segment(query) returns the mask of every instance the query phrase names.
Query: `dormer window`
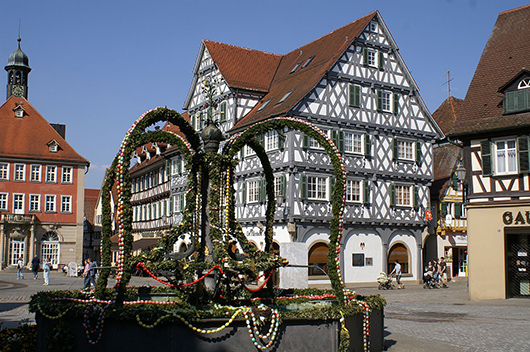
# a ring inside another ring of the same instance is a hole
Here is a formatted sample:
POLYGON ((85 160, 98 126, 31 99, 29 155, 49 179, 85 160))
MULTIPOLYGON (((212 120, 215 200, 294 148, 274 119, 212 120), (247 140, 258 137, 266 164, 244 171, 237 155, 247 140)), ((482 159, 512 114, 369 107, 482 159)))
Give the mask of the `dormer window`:
POLYGON ((520 81, 518 85, 518 89, 523 89, 530 88, 530 78, 525 78, 520 81))
POLYGON ((504 95, 504 106, 505 114, 519 113, 521 112, 530 111, 530 71, 524 69, 516 75, 505 84, 499 88, 498 92, 504 95))
POLYGON ((19 105, 13 109, 16 118, 23 118, 25 114, 25 110, 24 109, 22 106, 19 105))
POLYGON ((49 151, 51 153, 57 153, 59 149, 59 144, 55 139, 48 143, 49 151))

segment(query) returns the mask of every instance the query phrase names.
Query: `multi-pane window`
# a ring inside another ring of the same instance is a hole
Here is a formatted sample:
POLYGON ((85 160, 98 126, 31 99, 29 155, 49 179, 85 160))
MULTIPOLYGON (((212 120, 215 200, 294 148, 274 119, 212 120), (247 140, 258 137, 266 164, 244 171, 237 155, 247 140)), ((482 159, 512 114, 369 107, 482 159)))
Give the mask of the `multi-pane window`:
POLYGON ((347 132, 345 131, 343 135, 344 141, 344 151, 347 152, 358 153, 362 153, 363 137, 364 136, 360 133, 347 132))
POLYGON ((278 149, 279 147, 279 135, 277 131, 270 131, 265 134, 265 150, 269 151, 270 150, 278 149))
POLYGON ((61 196, 61 212, 64 213, 71 213, 72 211, 72 196, 61 196))
POLYGON ((9 178, 9 164, 7 163, 0 163, 0 180, 8 180, 9 178))
POLYGON ((410 141, 402 140, 398 140, 397 143, 397 156, 399 159, 414 160, 414 156, 413 152, 414 148, 414 142, 410 141))
POLYGON ((17 181, 25 181, 25 165, 23 164, 15 164, 14 180, 17 181))
POLYGON ((50 183, 54 183, 56 182, 56 178, 57 166, 53 166, 49 165, 46 168, 46 182, 50 183))
POLYGON ((174 212, 181 213, 185 210, 185 194, 181 193, 177 194, 175 194, 173 199, 174 203, 174 212))
POLYGON ((30 180, 30 181, 35 182, 40 182, 41 180, 41 165, 31 165, 30 180))
POLYGON ((62 171, 62 183, 72 183, 72 167, 67 166, 63 166, 62 171))
POLYGON ((376 53, 377 53, 376 51, 371 49, 367 49, 366 52, 366 64, 369 66, 376 66, 376 57, 377 57, 376 53))
POLYGON ((410 186, 400 185, 396 185, 395 188, 395 202, 396 206, 412 206, 411 188, 410 186))
POLYGON ((13 213, 23 213, 24 211, 24 194, 13 194, 13 213))
POLYGON ((48 212, 55 212, 56 210, 56 195, 46 195, 45 198, 45 211, 48 212))
POLYGON ((172 162, 172 175, 182 175, 183 171, 183 162, 182 158, 178 157, 173 159, 172 158, 171 164, 172 162))
POLYGON ((220 103, 219 108, 219 122, 225 122, 227 119, 227 103, 228 102, 224 101, 220 103))
POLYGON ((37 212, 40 211, 40 195, 38 194, 31 194, 30 197, 29 207, 29 211, 33 212, 37 212))
POLYGON ((279 176, 274 178, 274 185, 275 197, 277 198, 281 196, 283 197, 284 195, 284 183, 285 181, 283 176, 279 176))
POLYGON ((501 140, 495 142, 496 156, 496 173, 499 174, 513 173, 517 172, 517 157, 516 140, 501 140))
POLYGON ((259 181, 255 180, 253 181, 249 181, 247 184, 247 202, 249 203, 258 202, 259 200, 259 181))
POLYGON ((391 112, 392 110, 392 93, 387 91, 381 91, 381 110, 387 112, 391 112))
POLYGON ((327 199, 327 177, 311 176, 307 176, 307 195, 308 199, 312 199, 323 200, 327 199))
POLYGON ((48 260, 53 265, 57 265, 59 262, 60 244, 59 239, 57 234, 53 232, 48 232, 43 235, 41 245, 41 257, 48 260))
POLYGON ((361 202, 362 199, 361 194, 361 181, 357 180, 347 180, 346 183, 346 201, 349 202, 361 202))
MULTIPOLYGON (((309 143, 308 144, 309 148, 319 149, 323 149, 323 148, 316 139, 315 139, 311 137, 306 137, 309 139, 309 143)), ((321 129, 324 133, 325 134, 329 136, 330 132, 329 130, 321 129)))
POLYGON ((8 193, 0 193, 0 210, 8 211, 8 193))

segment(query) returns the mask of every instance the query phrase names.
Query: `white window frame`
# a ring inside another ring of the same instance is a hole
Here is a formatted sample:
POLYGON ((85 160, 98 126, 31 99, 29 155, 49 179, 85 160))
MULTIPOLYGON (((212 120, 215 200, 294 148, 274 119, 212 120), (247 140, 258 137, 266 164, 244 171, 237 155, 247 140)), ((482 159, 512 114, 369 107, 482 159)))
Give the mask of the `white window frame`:
POLYGON ((68 195, 62 195, 61 198, 61 213, 72 213, 72 196, 68 195))
POLYGON ((283 196, 282 189, 282 176, 275 176, 274 181, 274 188, 275 196, 276 200, 279 196, 283 196))
POLYGON ((70 166, 63 166, 62 169, 62 182, 60 183, 67 184, 72 184, 73 182, 73 168, 70 166))
POLYGON ((21 193, 13 193, 13 214, 24 214, 25 208, 25 194, 21 193))
POLYGON ((395 205, 398 207, 412 207, 413 203, 413 186, 407 185, 395 185, 395 205))
POLYGON ((46 168, 46 183, 57 183, 57 166, 53 165, 47 165, 46 168))
POLYGON ((311 200, 328 200, 328 177, 309 175, 307 177, 307 198, 311 200))
POLYGON ((252 180, 247 182, 247 203, 255 203, 259 202, 259 194, 260 184, 259 180, 252 180))
POLYGON ((34 164, 33 163, 30 167, 30 182, 41 182, 42 177, 42 165, 34 164))
POLYGON ((255 156, 256 154, 254 150, 248 145, 246 145, 245 148, 245 156, 255 156))
POLYGON ((496 175, 509 175, 518 173, 518 162, 517 143, 515 138, 509 138, 505 139, 493 140, 494 169, 496 175), (505 147, 501 151, 499 148, 499 144, 504 143, 505 147), (504 154, 504 162, 501 161, 500 153, 504 154), (510 165, 510 160, 512 161, 512 165, 510 165), (509 143, 512 146, 508 146, 509 143))
MULTIPOLYGON (((311 150, 312 149, 324 150, 324 148, 319 144, 317 140, 312 137, 308 136, 309 140, 308 146, 311 150)), ((320 128, 324 133, 325 134, 329 137, 331 132, 330 130, 322 128, 320 128)))
POLYGON ((186 199, 185 198, 185 194, 181 193, 178 193, 174 195, 173 200, 173 209, 174 213, 182 213, 185 209, 185 203, 186 199), (181 206, 182 204, 182 208, 181 206))
POLYGON ((9 180, 9 163, 0 163, 0 180, 9 180))
POLYGON ((371 21, 369 26, 370 32, 376 33, 377 31, 378 23, 374 21, 371 21))
POLYGON ((378 58, 378 54, 377 56, 378 51, 374 49, 368 48, 367 47, 366 56, 366 62, 367 66, 373 67, 377 67, 378 61, 377 63, 378 58))
POLYGON ((56 195, 52 195, 49 194, 45 195, 45 212, 48 213, 55 213, 56 211, 56 195))
POLYGON ((45 236, 50 233, 46 233, 43 237, 41 244, 41 256, 42 260, 48 259, 51 262, 52 266, 59 264, 60 252, 60 243, 58 235, 55 233, 51 233, 54 237, 54 239, 49 239, 45 236))
POLYGON ((415 143, 414 141, 406 140, 397 140, 397 158, 401 160, 410 160, 414 161, 415 159, 414 153, 415 149, 414 150, 415 143))
POLYGON ((1 194, 0 192, 0 210, 4 211, 8 211, 8 209, 9 193, 2 192, 1 194))
POLYGON ((346 202, 353 203, 361 203, 363 199, 363 185, 361 180, 350 179, 346 179, 346 202))
POLYGON ((381 90, 381 110, 384 112, 392 112, 393 102, 393 93, 389 91, 381 90))
POLYGON ((265 146, 265 150, 268 151, 279 149, 279 140, 280 136, 277 131, 273 130, 274 131, 269 131, 265 134, 264 138, 265 146))
POLYGON ((22 258, 23 262, 25 262, 25 241, 23 240, 11 238, 10 241, 10 264, 12 265, 16 265, 18 261, 19 258, 22 258))
POLYGON ((40 212, 40 194, 30 194, 29 197, 29 211, 32 212, 40 212))
POLYGON ((362 133, 349 131, 344 131, 343 134, 344 152, 358 154, 363 154, 364 150, 364 136, 362 133))
POLYGON ((15 165, 14 163, 14 176, 13 180, 16 181, 21 182, 25 181, 26 167, 26 165, 24 164, 20 164, 16 163, 15 165))

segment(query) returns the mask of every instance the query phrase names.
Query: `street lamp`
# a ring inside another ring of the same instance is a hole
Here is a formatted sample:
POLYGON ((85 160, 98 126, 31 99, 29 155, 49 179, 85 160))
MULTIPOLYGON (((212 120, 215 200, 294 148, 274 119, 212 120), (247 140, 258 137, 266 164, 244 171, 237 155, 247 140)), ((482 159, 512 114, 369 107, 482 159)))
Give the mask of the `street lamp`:
POLYGON ((462 163, 460 163, 460 164, 456 170, 456 175, 458 180, 463 184, 465 180, 466 174, 466 170, 462 163))

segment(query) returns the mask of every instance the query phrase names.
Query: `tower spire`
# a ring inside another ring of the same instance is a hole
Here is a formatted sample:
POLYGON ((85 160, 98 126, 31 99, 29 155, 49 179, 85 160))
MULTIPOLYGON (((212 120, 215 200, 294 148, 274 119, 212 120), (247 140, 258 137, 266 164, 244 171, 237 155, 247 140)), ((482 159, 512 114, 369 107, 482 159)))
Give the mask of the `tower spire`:
POLYGON ((18 45, 16 50, 10 54, 7 66, 5 66, 5 70, 8 72, 7 91, 7 99, 11 96, 20 96, 27 99, 28 95, 28 75, 31 70, 28 56, 21 50, 21 39, 20 32, 17 39, 18 45))

